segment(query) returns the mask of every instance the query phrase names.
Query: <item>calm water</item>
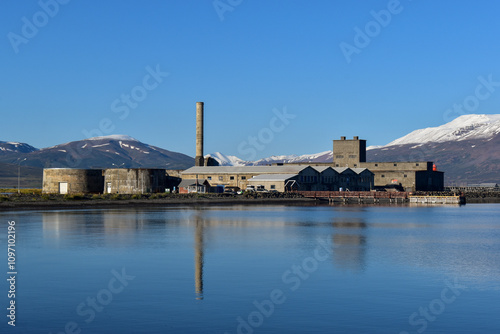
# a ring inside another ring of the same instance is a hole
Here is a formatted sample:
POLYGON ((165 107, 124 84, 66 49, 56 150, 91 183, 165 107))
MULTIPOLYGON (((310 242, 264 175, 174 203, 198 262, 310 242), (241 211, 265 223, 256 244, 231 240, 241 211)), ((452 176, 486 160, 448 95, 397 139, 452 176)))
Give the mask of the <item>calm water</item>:
POLYGON ((7 276, 7 220, 15 220, 17 244, 16 327, 7 326, 8 286, 5 279, 0 283, 3 311, 0 333, 397 333, 500 333, 500 204, 472 204, 467 206, 391 207, 376 206, 322 207, 253 206, 188 208, 60 210, 0 212, 0 232, 4 275, 7 276))

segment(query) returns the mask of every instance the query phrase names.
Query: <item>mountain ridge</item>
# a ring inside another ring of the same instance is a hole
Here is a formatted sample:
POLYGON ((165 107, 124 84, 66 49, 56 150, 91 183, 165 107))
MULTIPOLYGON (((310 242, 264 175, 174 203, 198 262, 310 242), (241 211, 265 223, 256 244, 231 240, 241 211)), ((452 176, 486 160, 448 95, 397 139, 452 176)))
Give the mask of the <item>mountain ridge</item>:
MULTIPOLYGON (((500 142, 500 114, 490 115, 473 114, 461 116, 441 126, 415 130, 383 146, 368 146, 367 151, 367 161, 434 161, 439 169, 445 171, 445 183, 456 183, 500 182, 500 153, 498 149, 500 142)), ((185 169, 194 165, 194 158, 147 144, 127 135, 110 135, 65 143, 46 148, 38 149, 28 144, 15 142, 0 141, 0 164, 18 164, 40 168, 115 168, 119 167, 132 168, 150 168, 185 169)), ((333 151, 325 151, 313 154, 272 156, 254 161, 246 161, 235 156, 216 152, 204 156, 214 158, 223 166, 268 165, 274 163, 329 163, 333 161, 333 151)))
MULTIPOLYGON (((498 149, 500 142, 500 114, 487 115, 483 114, 472 114, 458 117, 450 122, 437 127, 416 130, 383 146, 367 146, 367 161, 376 161, 383 162, 392 161, 396 162, 409 161, 434 161, 440 170, 445 171, 445 184, 461 184, 485 182, 500 182, 500 153, 498 149)), ((278 156, 274 156, 251 162, 245 161, 233 156, 229 159, 225 159, 223 165, 228 165, 227 161, 238 159, 240 164, 249 165, 280 163, 310 163, 314 162, 329 163, 333 162, 333 151, 328 151, 313 154, 278 156)), ((225 157, 223 153, 211 154, 218 161, 217 156, 225 157)))

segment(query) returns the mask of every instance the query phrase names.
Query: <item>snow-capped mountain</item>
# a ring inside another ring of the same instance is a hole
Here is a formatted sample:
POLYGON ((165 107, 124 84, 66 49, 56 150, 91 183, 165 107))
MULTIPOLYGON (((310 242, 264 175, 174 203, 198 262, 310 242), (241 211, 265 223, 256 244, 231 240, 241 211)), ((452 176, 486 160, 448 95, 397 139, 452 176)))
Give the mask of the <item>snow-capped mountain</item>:
MULTIPOLYGON (((461 116, 450 122, 437 127, 416 130, 383 146, 369 146, 367 150, 367 161, 434 161, 440 170, 445 171, 445 184, 462 184, 484 182, 500 182, 500 114, 496 115, 467 115, 461 116)), ((142 167, 174 169, 185 169, 194 165, 194 159, 184 154, 173 152, 143 143, 132 137, 123 135, 111 135, 113 136, 98 137, 62 144, 39 150, 28 144, 0 141, 0 171, 6 171, 6 163, 15 171, 18 162, 26 158, 21 165, 41 168, 48 167, 99 168, 125 167, 134 168, 142 167)), ((246 161, 237 157, 218 152, 207 155, 213 158, 223 166, 266 165, 274 163, 306 163, 319 162, 330 163, 334 160, 332 150, 313 154, 272 156, 254 161, 246 161)))
POLYGON ((30 145, 24 143, 14 142, 8 142, 0 141, 0 153, 10 153, 8 152, 17 153, 27 153, 35 151, 39 150, 38 149, 30 145))
POLYGON ((491 138, 500 133, 500 115, 473 115, 464 115, 457 118, 450 122, 440 126, 416 130, 404 136, 389 143, 385 147, 397 145, 412 144, 421 144, 429 142, 436 142, 457 141, 477 139, 491 138))
POLYGON ((211 157, 215 159, 221 166, 245 166, 264 165, 268 165, 274 163, 286 163, 309 162, 324 162, 333 160, 333 155, 332 151, 326 151, 319 153, 315 154, 297 155, 287 155, 273 156, 266 158, 261 159, 254 161, 246 161, 239 158, 235 156, 225 155, 219 152, 214 153, 206 155, 205 157, 211 157))
POLYGON ((220 166, 243 166, 250 165, 253 163, 246 161, 245 161, 235 156, 227 155, 223 154, 219 152, 215 152, 215 153, 205 155, 205 159, 206 158, 210 157, 214 159, 218 162, 220 166))
POLYGON ((301 156, 295 155, 291 155, 273 156, 255 161, 255 165, 264 165, 272 163, 290 163, 313 162, 328 162, 333 160, 333 151, 325 151, 319 153, 311 154, 299 155, 301 156))
MULTIPOLYGON (((437 127, 416 130, 407 135, 395 140, 384 146, 368 146, 367 151, 367 161, 433 161, 437 165, 439 170, 445 171, 445 184, 456 184, 465 185, 469 183, 488 182, 500 182, 500 126, 500 115, 463 115, 448 123, 437 127)), ((261 165, 265 164, 299 162, 305 163, 312 162, 321 162, 328 163, 333 161, 333 151, 326 151, 317 154, 273 156, 255 161, 245 161, 233 156, 224 160, 223 165, 261 165)), ((222 157, 227 157, 221 153, 216 154, 222 157)))
POLYGON ((170 151, 143 143, 132 137, 123 135, 110 135, 112 136, 96 137, 62 144, 38 150, 25 152, 19 152, 15 154, 0 154, 0 162, 9 163, 16 163, 16 159, 23 158, 27 158, 22 165, 28 166, 48 168, 111 168, 115 167, 134 168, 150 168, 183 169, 190 167, 194 164, 194 159, 184 154, 170 151))

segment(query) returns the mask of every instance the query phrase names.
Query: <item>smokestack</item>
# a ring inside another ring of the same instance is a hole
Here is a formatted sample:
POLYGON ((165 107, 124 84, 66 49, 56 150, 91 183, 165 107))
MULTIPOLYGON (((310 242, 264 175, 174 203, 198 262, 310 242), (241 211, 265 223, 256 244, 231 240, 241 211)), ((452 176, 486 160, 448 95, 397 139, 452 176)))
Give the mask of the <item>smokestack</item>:
POLYGON ((195 166, 204 166, 203 147, 204 141, 203 137, 204 117, 203 115, 204 111, 204 102, 197 102, 196 105, 196 149, 195 166))

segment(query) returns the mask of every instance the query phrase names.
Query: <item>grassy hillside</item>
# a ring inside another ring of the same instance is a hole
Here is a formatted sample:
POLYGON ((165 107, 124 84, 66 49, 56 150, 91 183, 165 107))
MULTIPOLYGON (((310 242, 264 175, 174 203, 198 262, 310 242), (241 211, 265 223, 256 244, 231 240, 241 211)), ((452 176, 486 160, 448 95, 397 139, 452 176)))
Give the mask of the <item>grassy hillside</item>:
MULTIPOLYGON (((20 188, 42 188, 43 170, 42 168, 23 166, 21 164, 20 173, 20 188)), ((18 166, 13 164, 0 163, 0 188, 13 188, 17 189, 18 183, 18 166)))

